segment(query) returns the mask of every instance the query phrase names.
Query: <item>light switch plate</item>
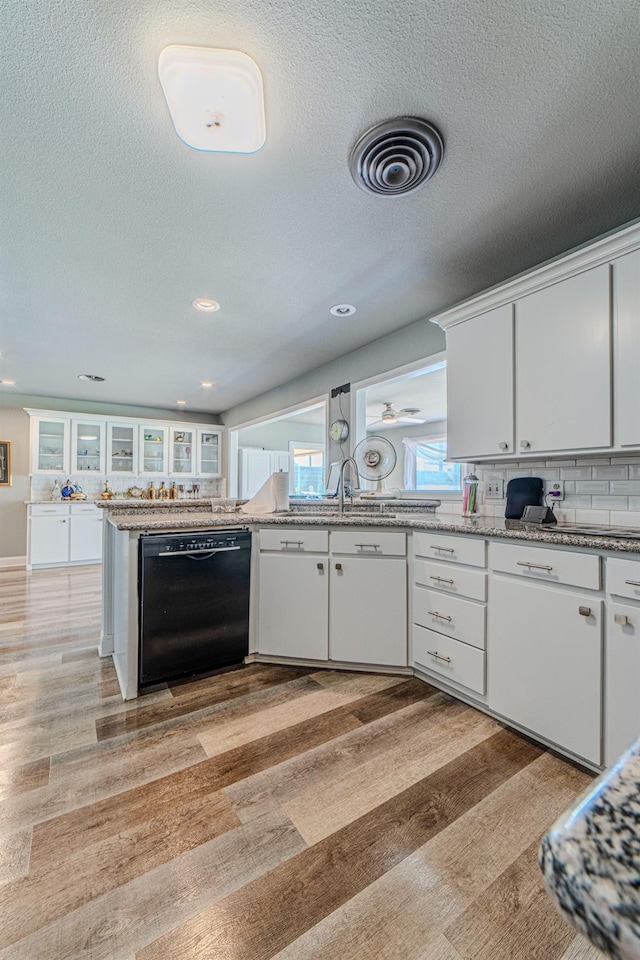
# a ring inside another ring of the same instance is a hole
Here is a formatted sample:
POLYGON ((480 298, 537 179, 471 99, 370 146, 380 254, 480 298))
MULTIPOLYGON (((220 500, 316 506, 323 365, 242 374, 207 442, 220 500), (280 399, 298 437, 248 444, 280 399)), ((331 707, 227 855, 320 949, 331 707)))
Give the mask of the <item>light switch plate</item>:
POLYGON ((500 480, 495 480, 487 481, 486 485, 485 496, 485 500, 502 500, 505 496, 505 483, 504 478, 500 480))

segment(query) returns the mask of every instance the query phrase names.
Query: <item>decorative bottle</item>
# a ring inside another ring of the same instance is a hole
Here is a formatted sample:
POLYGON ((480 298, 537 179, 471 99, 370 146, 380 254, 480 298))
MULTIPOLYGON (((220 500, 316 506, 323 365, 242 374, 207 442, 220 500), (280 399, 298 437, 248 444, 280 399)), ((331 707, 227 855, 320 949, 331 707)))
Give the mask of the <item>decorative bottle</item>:
POLYGON ((173 500, 178 499, 178 489, 177 489, 175 481, 174 481, 171 486, 170 490, 169 491, 169 497, 173 500))
POLYGON ((148 490, 148 494, 147 494, 149 499, 154 500, 156 499, 156 494, 157 492, 155 487, 153 481, 151 481, 148 490))
POLYGON ((51 492, 51 500, 58 501, 62 499, 62 493, 57 478, 54 482, 53 488, 51 492))
POLYGON ((158 498, 164 500, 169 498, 169 492, 165 485, 165 481, 162 481, 158 492, 158 498))

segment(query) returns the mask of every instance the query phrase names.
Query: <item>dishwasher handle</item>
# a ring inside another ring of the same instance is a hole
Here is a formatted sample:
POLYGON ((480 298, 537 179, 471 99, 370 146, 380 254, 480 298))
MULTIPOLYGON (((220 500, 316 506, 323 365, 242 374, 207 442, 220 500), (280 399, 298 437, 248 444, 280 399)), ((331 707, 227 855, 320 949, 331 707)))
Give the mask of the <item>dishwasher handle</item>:
POLYGON ((168 557, 187 556, 191 558, 201 558, 205 559, 213 556, 218 553, 242 550, 242 546, 230 546, 232 547, 210 548, 202 550, 168 551, 161 552, 156 555, 163 557, 168 557))

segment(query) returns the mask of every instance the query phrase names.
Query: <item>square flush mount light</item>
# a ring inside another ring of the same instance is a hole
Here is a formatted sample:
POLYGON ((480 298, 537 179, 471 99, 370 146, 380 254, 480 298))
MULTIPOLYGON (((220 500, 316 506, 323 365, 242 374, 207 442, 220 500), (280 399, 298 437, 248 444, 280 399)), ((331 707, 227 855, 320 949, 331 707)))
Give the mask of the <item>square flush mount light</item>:
POLYGON ((253 59, 240 51, 180 45, 172 45, 163 49, 159 57, 159 77, 176 132, 187 145, 202 151, 249 153, 259 150, 264 144, 266 137, 262 78, 259 68, 253 59))

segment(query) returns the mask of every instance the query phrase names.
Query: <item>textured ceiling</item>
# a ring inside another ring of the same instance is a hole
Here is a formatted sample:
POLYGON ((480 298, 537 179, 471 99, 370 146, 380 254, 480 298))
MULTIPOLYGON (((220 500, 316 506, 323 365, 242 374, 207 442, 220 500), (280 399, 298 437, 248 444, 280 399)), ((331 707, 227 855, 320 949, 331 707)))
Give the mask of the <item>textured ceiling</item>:
POLYGON ((327 0, 93 0, 3 0, 0 17, 4 86, 1 102, 2 300, 0 307, 0 377, 14 377, 21 392, 171 407, 177 398, 189 400, 189 409, 220 411, 640 215, 637 167, 640 150, 639 27, 637 0, 327 0), (174 133, 157 76, 157 54, 170 42, 238 48, 255 58, 265 78, 267 145, 255 155, 206 154, 187 148, 174 133), (424 115, 438 125, 446 141, 445 160, 435 179, 415 194, 393 199, 365 195, 351 180, 346 159, 354 140, 372 123, 400 114, 424 115), (216 297, 223 308, 211 317, 197 315, 189 305, 195 296, 216 297), (359 306, 354 318, 330 317, 328 307, 344 300, 359 306), (76 379, 79 372, 101 373, 108 381, 97 388, 76 379), (208 392, 198 386, 203 379, 216 381, 208 392))
MULTIPOLYGON (((415 415, 416 419, 428 422, 446 419, 446 371, 443 365, 430 372, 422 374, 416 373, 377 384, 366 389, 366 412, 369 430, 375 425, 368 419, 371 417, 380 418, 386 402, 391 402, 397 411, 405 407, 418 407, 420 412, 415 415)), ((397 427, 399 423, 375 423, 376 430, 397 427)))

